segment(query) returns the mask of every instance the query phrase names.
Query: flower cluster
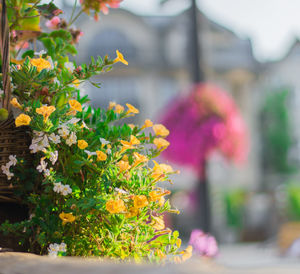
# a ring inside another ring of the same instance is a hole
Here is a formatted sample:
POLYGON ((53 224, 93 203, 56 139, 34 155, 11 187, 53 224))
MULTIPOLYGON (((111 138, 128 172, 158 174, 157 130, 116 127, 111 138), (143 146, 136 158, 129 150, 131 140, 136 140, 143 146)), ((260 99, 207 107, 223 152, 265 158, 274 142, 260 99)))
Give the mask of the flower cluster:
POLYGON ((48 248, 48 255, 51 257, 57 257, 57 255, 64 254, 66 251, 67 245, 64 243, 59 244, 55 243, 54 244, 50 244, 48 248))
POLYGON ((84 11, 88 14, 90 13, 90 9, 91 10, 95 11, 95 18, 97 21, 98 17, 97 13, 101 12, 104 14, 108 14, 109 10, 109 6, 111 8, 118 8, 120 4, 123 0, 80 0, 80 2, 82 6, 84 11))
MULTIPOLYGON (((160 262, 168 260, 175 262, 183 261, 191 256, 192 249, 188 247, 185 251, 179 251, 181 244, 178 232, 172 230, 166 226, 164 219, 166 213, 180 213, 177 209, 172 209, 167 196, 171 193, 165 184, 170 181, 169 176, 177 172, 170 165, 158 162, 154 159, 171 144, 165 138, 171 133, 163 124, 154 124, 148 118, 141 126, 128 124, 123 120, 139 113, 138 109, 131 104, 121 105, 111 101, 107 108, 93 109, 87 106, 88 98, 80 95, 80 84, 99 74, 110 70, 113 65, 119 62, 128 65, 122 53, 117 50, 115 58, 92 58, 90 64, 79 65, 69 62, 68 55, 77 53, 73 45, 79 34, 69 29, 77 15, 72 14, 69 23, 57 17, 61 12, 52 2, 48 5, 35 5, 30 8, 25 3, 19 10, 26 15, 33 9, 30 20, 35 20, 32 26, 38 37, 30 35, 27 42, 31 43, 32 39, 38 39, 46 49, 41 52, 25 51, 20 59, 17 52, 12 52, 11 67, 12 96, 11 105, 20 113, 15 120, 16 127, 29 127, 32 138, 29 148, 33 162, 11 155, 8 163, 1 168, 17 189, 16 193, 29 210, 29 219, 15 224, 3 223, 0 227, 1 231, 9 231, 20 237, 19 243, 25 242, 29 243, 28 251, 54 256, 97 256, 128 261, 141 261, 160 262), (46 24, 53 32, 43 32, 39 29, 39 15, 49 20, 46 24), (23 163, 29 167, 24 170, 23 163)), ((83 11, 107 12, 107 7, 117 7, 121 1, 117 0, 81 0, 83 11)), ((20 32, 15 29, 14 46, 22 41, 20 32)), ((16 23, 20 23, 19 14, 15 14, 16 23)))
POLYGON ((185 98, 180 98, 173 102, 167 113, 162 120, 165 125, 171 130, 168 140, 172 143, 172 147, 164 152, 164 156, 171 161, 181 164, 189 165, 194 168, 202 174, 201 168, 212 151, 219 150, 228 159, 238 163, 246 160, 249 148, 247 130, 243 119, 235 103, 227 93, 212 85, 208 84, 200 84, 195 86, 189 96, 185 98))

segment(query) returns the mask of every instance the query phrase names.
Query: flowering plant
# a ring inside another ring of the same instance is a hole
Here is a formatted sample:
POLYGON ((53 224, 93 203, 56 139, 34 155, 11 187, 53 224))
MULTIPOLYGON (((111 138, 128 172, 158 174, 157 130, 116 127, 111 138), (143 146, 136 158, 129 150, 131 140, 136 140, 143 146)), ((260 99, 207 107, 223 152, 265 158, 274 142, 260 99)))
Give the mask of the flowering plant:
POLYGON ((164 152, 164 156, 171 161, 190 166, 197 170, 201 177, 203 174, 203 167, 206 160, 213 151, 218 150, 228 159, 237 163, 245 161, 247 157, 249 148, 248 139, 248 135, 245 123, 234 101, 228 94, 212 84, 201 83, 193 87, 192 91, 188 97, 176 99, 170 107, 168 111, 161 121, 171 130, 168 140, 173 144, 168 150, 164 152), (184 132, 181 128, 185 128, 184 132))
MULTIPOLYGON (((16 194, 29 209, 29 219, 16 223, 4 222, 0 228, 4 233, 14 233, 22 243, 27 242, 29 246, 28 251, 51 255, 94 256, 139 261, 147 259, 156 263, 166 259, 179 262, 191 257, 191 247, 179 252, 181 243, 178 232, 165 227, 163 214, 167 212, 178 213, 177 209, 172 209, 166 197, 171 191, 157 186, 157 182, 168 181, 170 174, 177 173, 169 165, 158 163, 153 159, 170 145, 164 138, 170 133, 162 124, 154 124, 148 119, 142 126, 123 124, 117 126, 116 121, 138 114, 139 110, 129 104, 124 107, 111 101, 107 109, 93 109, 84 105, 88 100, 87 96, 81 97, 78 84, 88 80, 94 75, 108 71, 116 61, 128 64, 121 53, 117 50, 117 57, 112 59, 107 56, 96 60, 92 59, 90 65, 71 63, 68 59, 68 54, 75 52, 73 45, 74 41, 70 27, 73 21, 68 24, 56 24, 59 29, 49 33, 41 31, 39 25, 42 16, 52 20, 62 11, 51 4, 39 6, 37 2, 29 5, 26 1, 21 1, 21 8, 12 15, 11 31, 17 30, 20 25, 31 13, 37 15, 34 21, 28 21, 28 32, 39 31, 38 37, 29 36, 24 42, 40 39, 46 50, 38 53, 28 50, 23 53, 22 58, 18 60, 18 51, 13 51, 10 69, 12 88, 11 105, 20 113, 15 120, 16 127, 26 126, 31 128, 32 140, 29 148, 34 157, 34 165, 26 169, 28 164, 25 159, 11 155, 8 162, 1 167, 2 171, 16 188, 16 194), (147 135, 143 129, 152 128, 152 132, 147 135), (19 15, 23 13, 27 15, 22 20, 19 15)), ((120 1, 82 1, 83 8, 80 12, 88 7, 97 11, 105 11, 106 3, 115 8, 120 1)), ((16 48, 20 43, 18 34, 12 47, 16 48)), ((15 6, 14 0, 9 0, 9 6, 15 6)), ((47 24, 52 27, 57 20, 47 24)))

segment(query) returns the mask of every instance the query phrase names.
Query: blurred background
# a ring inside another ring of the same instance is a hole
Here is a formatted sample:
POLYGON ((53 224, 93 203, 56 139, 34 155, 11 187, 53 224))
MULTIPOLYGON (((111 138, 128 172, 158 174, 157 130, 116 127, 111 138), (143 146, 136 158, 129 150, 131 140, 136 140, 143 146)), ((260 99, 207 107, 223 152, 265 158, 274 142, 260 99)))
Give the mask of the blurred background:
MULTIPOLYGON (((124 0, 120 9, 111 9, 108 16, 102 15, 97 23, 84 15, 76 25, 85 31, 79 42, 79 54, 76 63, 89 62, 89 56, 115 56, 116 49, 121 50, 130 66, 116 65, 112 71, 102 75, 96 80, 101 83, 101 90, 87 84, 80 88, 90 96, 93 107, 107 107, 110 100, 122 104, 129 103, 140 109, 140 113, 131 122, 142 125, 147 117, 156 123, 165 122, 175 132, 170 138, 176 139, 176 133, 189 127, 190 132, 200 132, 200 137, 193 139, 193 145, 184 147, 181 153, 196 158, 202 159, 191 164, 186 160, 172 162, 172 155, 179 155, 171 140, 170 151, 175 152, 161 159, 182 172, 174 177, 174 185, 164 185, 172 190, 171 202, 182 212, 177 216, 167 216, 169 226, 178 229, 186 240, 192 229, 199 227, 213 234, 221 245, 239 243, 260 242, 264 248, 275 246, 278 254, 286 254, 300 234, 300 126, 300 42, 297 37, 300 32, 299 1, 269 0, 229 0, 198 0, 196 8, 193 0, 124 0), (183 105, 186 99, 199 102, 194 106, 200 112, 205 109, 205 113, 192 127, 190 119, 171 121, 177 111, 180 117, 188 114, 183 105), (211 116, 217 117, 225 129, 219 134, 216 125, 204 127, 211 116), (236 147, 243 155, 242 159, 226 149, 227 142, 236 147), (239 120, 238 135, 232 131, 232 120, 239 120), (210 82, 210 86, 194 86, 195 82, 210 82), (204 143, 196 152, 192 150, 200 142, 204 143), (226 145, 220 140, 227 137, 226 145), (209 226, 202 225, 207 221, 209 226)), ((65 10, 71 11, 73 1, 61 0, 65 10)), ((293 254, 300 255, 299 248, 293 254)))

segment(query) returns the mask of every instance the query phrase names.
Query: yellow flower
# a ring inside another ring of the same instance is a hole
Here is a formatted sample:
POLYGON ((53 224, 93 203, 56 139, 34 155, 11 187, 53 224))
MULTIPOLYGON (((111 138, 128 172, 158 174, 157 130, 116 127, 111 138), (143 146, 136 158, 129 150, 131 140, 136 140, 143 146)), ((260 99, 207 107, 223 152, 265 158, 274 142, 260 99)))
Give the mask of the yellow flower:
POLYGON ((19 103, 16 98, 13 98, 10 102, 10 104, 16 108, 22 109, 22 107, 19 103))
POLYGON ((189 259, 192 255, 193 248, 190 244, 185 250, 181 252, 182 256, 182 262, 183 262, 189 259))
POLYGON ((129 212, 125 214, 125 217, 128 218, 134 217, 138 215, 139 213, 139 209, 135 207, 131 207, 129 210, 129 212))
POLYGON ((152 220, 151 224, 153 228, 157 230, 161 230, 165 228, 165 224, 163 219, 162 217, 158 217, 152 216, 152 220))
POLYGON ((124 202, 125 201, 118 199, 120 200, 110 200, 106 202, 106 210, 110 212, 112 214, 120 213, 121 212, 126 210, 126 208, 124 202))
POLYGON ((138 139, 133 135, 131 135, 130 138, 130 144, 133 145, 139 145, 140 143, 139 139, 138 139))
POLYGON ((76 79, 71 83, 74 84, 77 88, 80 84, 80 81, 77 79, 76 79))
POLYGON ((133 200, 134 200, 134 207, 136 208, 140 208, 144 207, 148 205, 148 201, 146 196, 144 195, 139 195, 135 196, 133 200))
POLYGON ((164 177, 165 172, 166 173, 170 173, 174 171, 173 170, 171 166, 166 164, 159 164, 155 161, 153 159, 154 164, 155 164, 153 168, 153 172, 151 176, 152 178, 157 179, 164 177))
POLYGON ((160 249, 156 249, 155 252, 156 255, 161 259, 165 259, 166 257, 166 256, 160 249))
POLYGON ((109 110, 113 109, 116 105, 116 102, 111 102, 113 101, 109 102, 108 110, 109 110))
POLYGON ((59 214, 59 218, 62 220, 62 224, 64 225, 69 222, 71 223, 75 221, 76 218, 75 217, 72 213, 65 213, 63 212, 59 214))
POLYGON ((43 106, 41 107, 36 109, 36 113, 41 114, 39 115, 43 115, 44 119, 44 122, 48 122, 47 121, 49 117, 56 109, 54 106, 43 106))
POLYGON ((118 162, 117 165, 119 168, 120 172, 123 172, 128 170, 129 168, 130 170, 130 166, 128 162, 129 161, 126 161, 122 160, 118 162))
POLYGON ((139 113, 139 110, 130 104, 126 104, 126 105, 128 108, 128 109, 126 113, 127 114, 132 114, 130 113, 137 114, 139 113))
POLYGON ((154 202, 160 199, 161 195, 162 196, 160 191, 154 190, 155 191, 152 191, 149 193, 150 199, 148 199, 152 202, 154 202))
POLYGON ((150 119, 146 119, 143 126, 140 128, 142 129, 150 127, 154 126, 153 125, 152 121, 150 119))
POLYGON ((39 72, 44 69, 51 68, 51 66, 50 62, 42 58, 37 58, 35 59, 31 59, 30 61, 31 65, 35 66, 36 67, 38 72, 39 72))
POLYGON ((165 137, 169 135, 169 131, 164 125, 160 124, 155 124, 153 127, 153 129, 155 133, 158 136, 159 135, 163 137, 165 137))
POLYGON ((162 138, 155 138, 153 142, 156 146, 158 149, 162 149, 162 150, 167 148, 170 144, 168 141, 162 138))
POLYGON ((134 166, 136 166, 140 164, 141 163, 143 163, 149 161, 149 159, 147 157, 136 152, 134 152, 133 155, 135 158, 134 166))
POLYGON ((15 123, 16 127, 27 125, 29 125, 31 121, 31 119, 28 115, 22 114, 21 114, 16 118, 15 123))
POLYGON ((161 202, 165 203, 163 202, 165 201, 160 201, 163 196, 168 195, 171 193, 169 190, 164 190, 160 189, 158 190, 154 190, 149 193, 150 199, 148 199, 152 202, 158 201, 161 202))
POLYGON ((136 145, 140 144, 140 141, 133 135, 130 136, 130 140, 129 142, 127 141, 120 140, 122 141, 120 141, 123 146, 122 151, 121 149, 121 153, 126 150, 128 149, 132 149, 136 148, 133 146, 136 145))
POLYGON ((159 206, 162 207, 165 203, 165 199, 162 195, 162 198, 161 196, 158 202, 159 206))
POLYGON ((84 149, 88 147, 88 143, 84 140, 78 140, 77 144, 78 142, 78 147, 83 150, 84 149))
POLYGON ((96 151, 97 157, 97 161, 105 161, 107 158, 107 156, 104 152, 100 151, 96 151))
POLYGON ((69 101, 70 109, 74 111, 76 111, 81 112, 82 110, 82 105, 76 100, 72 99, 70 100, 69 101))
POLYGON ((115 62, 113 63, 121 62, 126 65, 128 65, 128 63, 124 58, 123 54, 121 53, 117 50, 116 49, 117 58, 115 58, 113 62, 115 62))
POLYGON ((180 240, 182 239, 178 238, 177 237, 176 244, 179 249, 181 246, 182 241, 180 240))
POLYGON ((115 112, 119 114, 123 112, 124 112, 124 107, 119 104, 115 105, 115 112))

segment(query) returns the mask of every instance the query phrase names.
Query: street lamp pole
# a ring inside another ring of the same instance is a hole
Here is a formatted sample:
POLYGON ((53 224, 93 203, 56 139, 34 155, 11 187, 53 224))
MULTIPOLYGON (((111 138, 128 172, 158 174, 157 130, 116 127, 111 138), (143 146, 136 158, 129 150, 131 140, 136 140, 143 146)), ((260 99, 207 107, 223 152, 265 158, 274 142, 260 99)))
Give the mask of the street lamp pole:
MULTIPOLYGON (((199 32, 198 11, 197 7, 196 0, 191 0, 190 17, 190 53, 189 55, 191 59, 190 61, 191 67, 191 77, 194 84, 204 82, 204 72, 202 68, 202 64, 201 43, 199 43, 199 32)), ((197 218, 197 224, 202 230, 206 232, 210 232, 211 228, 211 216, 210 209, 209 192, 207 176, 206 171, 206 162, 204 161, 203 165, 204 166, 200 167, 201 171, 201 176, 197 185, 196 193, 197 195, 197 218)))

